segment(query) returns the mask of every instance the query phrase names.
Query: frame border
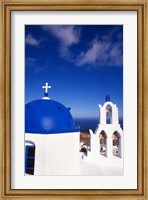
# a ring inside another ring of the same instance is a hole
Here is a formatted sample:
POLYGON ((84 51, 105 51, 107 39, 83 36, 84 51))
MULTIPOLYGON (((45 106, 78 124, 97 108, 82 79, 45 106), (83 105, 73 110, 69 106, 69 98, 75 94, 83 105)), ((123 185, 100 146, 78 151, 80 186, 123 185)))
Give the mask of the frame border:
POLYGON ((147 80, 148 76, 147 75, 148 69, 146 68, 148 62, 146 56, 148 52, 147 36, 148 34, 147 27, 147 13, 148 9, 147 0, 138 2, 137 0, 130 2, 130 0, 118 1, 110 1, 92 0, 91 2, 80 0, 56 0, 52 2, 52 0, 2 0, 0 4, 1 17, 0 36, 0 61, 1 65, 0 70, 0 100, 1 106, 0 119, 0 131, 1 129, 0 138, 0 174, 2 178, 1 180, 0 195, 2 199, 15 199, 13 198, 22 199, 31 199, 35 197, 41 199, 70 199, 85 199, 89 198, 96 199, 134 199, 143 200, 148 198, 148 186, 147 182, 148 178, 147 169, 148 165, 146 155, 148 152, 148 137, 146 133, 148 129, 148 121, 147 123, 148 109, 146 103, 148 99, 147 96, 147 80), (138 150, 137 154, 138 160, 138 189, 134 190, 79 190, 26 190, 12 190, 10 185, 11 181, 11 175, 10 171, 11 163, 11 124, 11 54, 10 48, 11 36, 10 23, 11 25, 11 11, 28 11, 26 10, 33 11, 42 10, 73 11, 77 10, 84 11, 96 10, 105 11, 137 11, 138 17, 137 25, 138 29, 138 35, 137 39, 138 45, 138 78, 138 92, 137 96, 138 104, 138 124, 137 128, 138 134, 138 150))

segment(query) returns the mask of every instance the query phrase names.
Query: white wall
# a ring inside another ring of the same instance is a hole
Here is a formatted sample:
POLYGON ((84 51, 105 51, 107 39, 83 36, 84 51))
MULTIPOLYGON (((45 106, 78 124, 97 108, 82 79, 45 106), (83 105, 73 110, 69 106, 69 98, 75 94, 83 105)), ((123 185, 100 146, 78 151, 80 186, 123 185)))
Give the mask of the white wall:
POLYGON ((49 134, 36 134, 26 133, 25 136, 25 141, 27 140, 31 141, 35 143, 36 150, 35 151, 35 164, 34 175, 78 175, 79 173, 79 139, 80 135, 78 131, 73 133, 49 134))

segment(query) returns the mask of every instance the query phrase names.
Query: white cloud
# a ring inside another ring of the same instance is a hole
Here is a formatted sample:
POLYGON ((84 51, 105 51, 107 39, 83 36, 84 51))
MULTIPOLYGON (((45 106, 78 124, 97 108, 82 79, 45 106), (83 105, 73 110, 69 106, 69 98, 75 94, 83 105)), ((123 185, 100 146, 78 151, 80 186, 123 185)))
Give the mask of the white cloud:
POLYGON ((36 39, 30 34, 28 34, 27 36, 26 34, 25 42, 26 44, 34 46, 39 46, 41 41, 36 39))
POLYGON ((107 52, 109 48, 110 44, 111 43, 106 43, 99 41, 95 40, 91 45, 89 49, 85 52, 81 52, 79 56, 77 58, 77 65, 81 66, 87 64, 95 64, 97 60, 102 60, 102 62, 106 60, 107 60, 108 56, 108 53, 107 52))
POLYGON ((110 61, 111 61, 110 65, 121 66, 123 63, 123 58, 121 48, 121 44, 119 43, 117 43, 113 46, 112 47, 110 51, 110 61))
POLYGON ((92 64, 97 60, 98 54, 100 47, 99 43, 97 43, 93 45, 92 46, 88 51, 84 53, 85 52, 81 52, 79 56, 77 61, 78 65, 81 65, 79 66, 86 64, 92 64))
POLYGON ((112 38, 115 36, 116 32, 116 28, 115 27, 112 31, 105 36, 104 35, 100 40, 96 39, 91 43, 88 49, 84 52, 80 52, 76 60, 76 64, 79 66, 88 65, 95 66, 97 67, 105 65, 106 66, 122 66, 122 50, 122 38, 118 36, 115 43, 112 38))
POLYGON ((43 30, 44 30, 51 33, 58 39, 60 43, 60 47, 59 52, 60 50, 60 55, 63 57, 68 57, 70 54, 70 47, 75 44, 79 43, 80 34, 80 30, 76 29, 76 27, 75 26, 63 25, 65 26, 61 25, 48 25, 50 26, 44 25, 46 26, 42 26, 43 30))

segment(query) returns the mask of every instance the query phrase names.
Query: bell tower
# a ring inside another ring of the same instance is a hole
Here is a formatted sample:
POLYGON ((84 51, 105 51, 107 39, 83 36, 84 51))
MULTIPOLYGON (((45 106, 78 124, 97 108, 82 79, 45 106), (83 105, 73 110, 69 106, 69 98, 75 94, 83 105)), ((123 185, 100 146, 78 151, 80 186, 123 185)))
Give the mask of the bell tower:
POLYGON ((91 153, 95 155, 101 159, 102 158, 110 159, 114 158, 118 158, 122 159, 123 157, 123 131, 119 123, 118 107, 112 101, 111 103, 110 97, 108 94, 105 98, 105 102, 103 106, 99 104, 99 110, 100 122, 94 134, 91 130, 91 153))

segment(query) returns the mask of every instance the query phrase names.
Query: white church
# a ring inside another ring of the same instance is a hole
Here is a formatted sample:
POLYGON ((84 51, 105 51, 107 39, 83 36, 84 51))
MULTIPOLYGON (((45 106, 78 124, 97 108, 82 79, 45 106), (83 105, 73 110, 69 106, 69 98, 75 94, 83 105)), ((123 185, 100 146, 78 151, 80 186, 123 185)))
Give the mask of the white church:
POLYGON ((47 83, 41 88, 45 89, 44 98, 37 100, 35 100, 25 105, 25 175, 96 175, 123 175, 123 131, 119 123, 118 109, 116 105, 111 102, 109 96, 106 96, 106 101, 103 106, 99 105, 100 121, 95 131, 90 130, 90 146, 86 148, 87 154, 84 155, 80 150, 80 127, 76 127, 72 116, 70 112, 70 108, 65 107, 64 105, 56 101, 52 100, 48 97, 48 89, 52 87, 47 83))

